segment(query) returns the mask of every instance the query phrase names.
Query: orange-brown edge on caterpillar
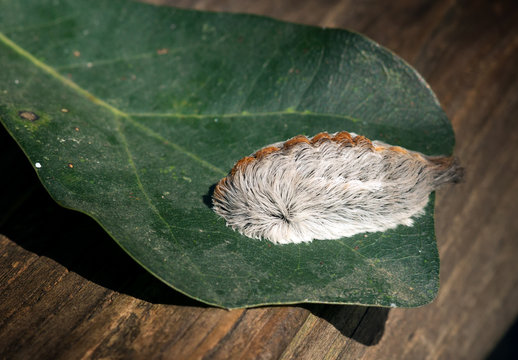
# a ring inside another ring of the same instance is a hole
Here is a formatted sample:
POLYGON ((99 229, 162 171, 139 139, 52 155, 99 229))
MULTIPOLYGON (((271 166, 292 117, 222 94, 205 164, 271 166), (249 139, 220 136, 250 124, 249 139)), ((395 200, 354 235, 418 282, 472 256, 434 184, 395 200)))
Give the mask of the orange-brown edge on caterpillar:
MULTIPOLYGON (((231 170, 228 176, 219 181, 214 190, 213 196, 219 200, 222 199, 225 186, 238 171, 243 171, 250 164, 265 157, 271 153, 283 150, 287 150, 299 144, 304 143, 312 145, 325 141, 333 141, 338 143, 345 147, 360 146, 368 147, 374 151, 383 151, 387 150, 405 154, 409 153, 406 149, 398 146, 382 147, 384 146, 374 146, 370 140, 364 136, 358 135, 353 138, 347 131, 341 131, 332 136, 326 132, 322 132, 314 136, 310 139, 303 135, 298 135, 284 142, 282 147, 269 146, 261 149, 250 156, 246 156, 238 161, 231 170)), ((450 166, 454 160, 453 157, 432 157, 427 159, 437 166, 446 168, 450 166)), ((426 161, 426 159, 418 153, 411 153, 415 157, 422 161, 426 161)))

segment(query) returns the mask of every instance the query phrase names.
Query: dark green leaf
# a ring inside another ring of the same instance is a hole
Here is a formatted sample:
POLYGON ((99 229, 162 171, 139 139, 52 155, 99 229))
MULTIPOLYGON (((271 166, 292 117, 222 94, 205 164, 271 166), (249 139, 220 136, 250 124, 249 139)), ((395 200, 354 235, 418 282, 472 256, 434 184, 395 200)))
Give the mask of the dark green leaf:
POLYGON ((229 171, 235 161, 265 145, 297 135, 346 130, 429 154, 450 154, 454 142, 451 126, 430 89, 415 71, 395 55, 362 36, 348 31, 294 25, 256 16, 207 13, 110 0, 0 0, 0 119, 25 152, 45 187, 59 204, 92 216, 132 258, 175 289, 204 302, 228 308, 300 302, 318 302, 388 306, 418 306, 430 302, 437 293, 439 264, 434 232, 433 197, 416 226, 329 241, 315 241, 311 244, 274 246, 270 242, 248 239, 233 231, 210 208, 210 188, 229 171))

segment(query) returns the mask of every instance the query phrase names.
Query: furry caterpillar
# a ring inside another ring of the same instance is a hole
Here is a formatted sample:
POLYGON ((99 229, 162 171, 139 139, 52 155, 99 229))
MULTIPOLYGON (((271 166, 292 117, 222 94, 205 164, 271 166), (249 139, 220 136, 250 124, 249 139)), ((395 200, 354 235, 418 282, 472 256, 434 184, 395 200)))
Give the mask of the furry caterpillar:
POLYGON ((335 239, 351 236, 358 233, 383 231, 402 225, 413 226, 413 218, 423 214, 431 192, 446 183, 458 182, 462 175, 462 170, 455 159, 450 157, 432 157, 346 132, 339 132, 334 134, 320 133, 311 138, 300 135, 286 141, 269 145, 238 161, 228 175, 216 185, 213 195, 213 210, 225 219, 228 226, 251 238, 265 238, 276 244, 309 242, 315 239, 335 239))

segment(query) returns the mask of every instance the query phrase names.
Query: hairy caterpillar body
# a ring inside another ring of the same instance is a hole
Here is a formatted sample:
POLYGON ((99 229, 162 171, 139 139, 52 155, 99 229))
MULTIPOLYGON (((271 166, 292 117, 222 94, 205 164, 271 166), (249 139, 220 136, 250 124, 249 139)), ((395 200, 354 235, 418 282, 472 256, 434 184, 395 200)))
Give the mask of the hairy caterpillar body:
POLYGON ((423 214, 431 192, 444 184, 461 180, 462 170, 453 157, 432 157, 346 132, 339 132, 334 134, 320 133, 311 138, 300 135, 286 141, 269 145, 238 161, 227 176, 216 185, 213 195, 213 210, 226 220, 228 226, 251 238, 265 238, 276 244, 309 242, 315 239, 335 239, 351 236, 358 233, 384 231, 402 225, 413 226, 413 218, 423 214))

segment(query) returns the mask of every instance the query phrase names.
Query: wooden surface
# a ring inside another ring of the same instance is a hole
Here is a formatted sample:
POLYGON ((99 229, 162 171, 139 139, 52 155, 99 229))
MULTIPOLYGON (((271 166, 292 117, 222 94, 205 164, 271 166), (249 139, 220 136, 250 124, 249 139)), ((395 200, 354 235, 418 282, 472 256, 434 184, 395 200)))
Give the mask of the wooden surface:
POLYGON ((453 124, 457 138, 456 153, 466 168, 466 180, 463 184, 438 191, 436 204, 437 238, 441 259, 441 286, 438 298, 430 305, 416 309, 384 309, 349 306, 304 305, 228 311, 204 306, 168 288, 141 269, 88 217, 56 206, 39 184, 23 154, 1 129, 0 134, 0 234, 0 280, 0 359, 92 358, 96 359, 167 358, 349 359, 480 359, 486 356, 513 322, 518 312, 518 217, 518 118, 518 6, 516 1, 445 0, 431 1, 340 0, 310 1, 179 0, 166 2, 178 6, 221 11, 249 12, 301 23, 351 29, 365 34, 397 53, 418 69, 437 94, 453 124))

